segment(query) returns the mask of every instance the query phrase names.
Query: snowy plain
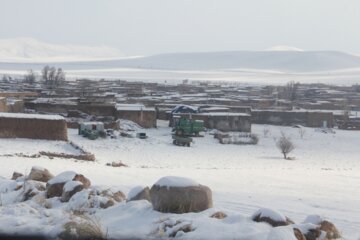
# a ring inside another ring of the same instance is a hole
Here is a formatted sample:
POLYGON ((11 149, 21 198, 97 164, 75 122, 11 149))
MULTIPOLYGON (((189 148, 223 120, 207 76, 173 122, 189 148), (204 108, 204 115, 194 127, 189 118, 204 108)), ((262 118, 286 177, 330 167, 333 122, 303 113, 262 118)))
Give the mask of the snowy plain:
MULTIPOLYGON (((288 229, 283 229, 284 233, 271 233, 272 229, 265 224, 253 224, 248 219, 254 212, 263 207, 277 210, 297 223, 301 223, 308 215, 317 214, 330 220, 341 230, 345 239, 358 240, 360 236, 360 170, 359 151, 360 135, 358 131, 349 131, 335 130, 335 134, 319 132, 307 127, 305 135, 302 139, 297 128, 275 126, 253 125, 251 130, 260 137, 259 145, 222 145, 208 133, 199 138, 195 138, 195 142, 190 148, 173 146, 170 134, 171 130, 164 121, 158 121, 158 128, 140 130, 147 133, 149 139, 128 138, 89 140, 77 135, 77 130, 69 130, 69 139, 95 154, 96 162, 88 162, 65 159, 43 157, 38 158, 8 157, 2 155, 23 152, 34 154, 40 151, 71 152, 70 147, 65 143, 54 141, 39 141, 24 139, 1 139, 0 144, 0 176, 10 178, 13 171, 28 172, 34 165, 44 167, 56 174, 66 171, 73 171, 83 174, 90 179, 93 185, 101 187, 115 187, 121 189, 126 195, 134 186, 150 186, 165 176, 176 176, 190 178, 199 183, 210 187, 213 192, 214 208, 198 214, 163 214, 153 211, 150 204, 145 201, 120 204, 105 210, 99 210, 95 214, 107 230, 110 237, 148 236, 163 220, 172 219, 192 222, 196 230, 183 236, 188 239, 209 237, 209 226, 211 226, 211 237, 215 239, 223 238, 246 239, 266 239, 277 234, 287 234, 288 229), (284 160, 275 145, 275 139, 279 137, 281 130, 291 137, 297 147, 290 155, 295 160, 284 160), (230 216, 223 220, 217 220, 207 217, 217 210, 223 211, 230 216), (105 165, 114 161, 121 161, 130 167, 114 168, 105 165), (269 129, 269 136, 265 137, 263 133, 264 128, 269 129), (249 235, 238 235, 246 230, 249 235)), ((66 214, 60 209, 35 210, 26 203, 0 207, 1 217, 0 232, 7 230, 15 231, 38 230, 50 234, 57 231, 58 224, 63 223, 66 214), (39 230, 38 224, 44 224, 45 228, 39 230), (43 214, 51 216, 43 219, 43 214), (35 216, 37 220, 28 222, 35 216)))

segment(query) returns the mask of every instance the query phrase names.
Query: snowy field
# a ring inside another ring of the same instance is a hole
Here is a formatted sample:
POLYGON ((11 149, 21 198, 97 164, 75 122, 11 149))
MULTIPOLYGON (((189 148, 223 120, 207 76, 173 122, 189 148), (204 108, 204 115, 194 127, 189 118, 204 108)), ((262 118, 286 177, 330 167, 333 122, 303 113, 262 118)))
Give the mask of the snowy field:
MULTIPOLYGON (((151 69, 129 68, 110 68, 108 69, 88 69, 84 70, 80 69, 66 70, 66 74, 67 80, 74 80, 79 78, 102 79, 114 80, 123 79, 130 81, 159 82, 160 83, 176 84, 180 83, 185 79, 192 81, 199 81, 230 82, 254 85, 255 84, 284 84, 291 80, 304 84, 319 83, 339 85, 351 85, 359 83, 360 69, 350 69, 334 71, 301 73, 292 73, 268 70, 246 69, 223 69, 194 71, 186 70, 167 70, 151 69)), ((6 74, 21 77, 26 74, 26 70, 17 70, 11 65, 8 67, 0 68, 0 74, 6 74)), ((40 71, 36 71, 40 76, 40 71)))
MULTIPOLYGON (((262 234, 272 230, 263 224, 258 224, 256 229, 245 220, 261 207, 271 208, 279 211, 299 224, 309 215, 316 214, 326 217, 341 230, 345 239, 360 239, 360 149, 360 133, 356 131, 346 131, 336 130, 336 133, 323 133, 307 127, 305 135, 302 139, 297 128, 272 126, 267 126, 270 132, 268 137, 263 136, 264 125, 253 125, 251 130, 260 137, 259 145, 222 145, 207 132, 204 137, 195 138, 195 142, 190 148, 174 146, 171 139, 170 129, 165 121, 159 121, 157 129, 144 130, 150 138, 143 140, 132 138, 104 139, 92 141, 78 136, 76 130, 69 130, 70 139, 96 155, 96 162, 89 162, 43 157, 38 158, 8 157, 3 154, 27 153, 33 154, 39 151, 48 151, 72 153, 72 148, 65 143, 54 141, 40 141, 20 139, 0 139, 0 176, 10 178, 14 171, 27 172, 35 165, 45 167, 55 174, 68 170, 83 174, 91 180, 93 185, 120 188, 126 195, 131 188, 139 185, 150 186, 163 176, 178 176, 187 177, 211 188, 213 192, 214 208, 199 214, 184 214, 177 216, 173 214, 162 214, 152 211, 149 204, 143 201, 126 204, 120 204, 105 210, 99 210, 96 215, 107 229, 110 237, 136 236, 134 232, 142 236, 148 236, 158 220, 169 218, 181 219, 193 222, 197 230, 188 234, 188 238, 211 238, 266 239, 262 234), (297 147, 290 155, 295 160, 284 160, 275 145, 275 139, 279 137, 281 131, 289 135, 297 147), (214 219, 204 218, 219 209, 230 216, 216 224, 214 219), (113 161, 121 161, 130 167, 115 168, 104 165, 113 161), (236 235, 242 231, 248 231, 249 235, 236 235), (208 232, 210 225, 212 230, 210 237, 208 232)), ((41 230, 51 234, 56 222, 61 223, 59 209, 47 214, 52 215, 46 221, 40 217, 41 213, 32 213, 26 204, 21 203, 11 207, 0 207, 0 232, 10 229, 17 231, 36 231, 41 224, 46 226, 41 230), (38 216, 35 220, 27 222, 27 218, 33 220, 32 214, 38 216)))

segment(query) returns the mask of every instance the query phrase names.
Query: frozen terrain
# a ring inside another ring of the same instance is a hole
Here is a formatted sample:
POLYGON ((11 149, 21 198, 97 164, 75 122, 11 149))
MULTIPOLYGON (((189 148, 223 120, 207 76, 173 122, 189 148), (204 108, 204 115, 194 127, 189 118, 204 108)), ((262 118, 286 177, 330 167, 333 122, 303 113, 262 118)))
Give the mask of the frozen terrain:
MULTIPOLYGON (((45 167, 55 174, 68 170, 81 173, 91 179, 93 185, 118 187, 126 194, 134 187, 141 185, 150 187, 163 176, 173 176, 188 177, 201 184, 209 186, 213 190, 214 208, 199 214, 162 214, 152 211, 150 205, 143 201, 117 205, 105 210, 97 210, 96 215, 112 237, 135 236, 134 231, 144 237, 159 226, 158 222, 173 219, 192 222, 197 230, 184 236, 190 239, 208 236, 210 227, 214 238, 265 239, 272 230, 263 224, 255 225, 247 220, 255 211, 262 207, 275 209, 300 224, 308 215, 316 214, 329 218, 341 231, 346 239, 360 239, 360 192, 359 131, 336 131, 335 134, 316 131, 307 127, 305 137, 301 138, 297 128, 271 126, 267 126, 270 130, 270 136, 263 137, 264 125, 253 125, 253 132, 260 136, 259 145, 222 145, 207 132, 204 137, 196 138, 193 146, 189 148, 172 145, 170 130, 166 122, 160 121, 157 129, 144 130, 150 138, 143 140, 132 138, 104 139, 93 141, 78 136, 76 130, 69 130, 70 139, 96 155, 96 162, 87 162, 64 159, 42 157, 34 159, 30 158, 0 156, 0 176, 10 178, 14 170, 21 172, 28 171, 35 165, 45 167), (295 150, 289 155, 296 160, 284 160, 275 145, 274 139, 280 136, 280 130, 290 135, 296 146, 295 150), (222 210, 230 216, 221 222, 207 217, 217 210, 222 210), (104 165, 113 161, 121 161, 130 167, 115 168, 104 165), (249 233, 248 237, 238 234, 246 229, 249 233)), ((61 207, 48 211, 48 219, 42 219, 42 210, 32 210, 26 203, 11 205, 12 210, 6 206, 1 207, 2 218, 0 230, 9 229, 20 231, 43 224, 46 233, 51 233, 61 222, 58 215, 61 214, 61 207), (39 217, 30 223, 22 224, 33 217, 32 213, 39 217)), ((0 142, 0 152, 9 154, 21 151, 32 152, 67 149, 64 144, 54 141, 39 141, 20 139, 7 139, 0 142)), ((286 234, 287 229, 283 232, 271 234, 286 234)))
POLYGON ((123 56, 119 50, 105 46, 60 45, 45 43, 29 38, 21 38, 17 39, 0 39, 0 74, 8 74, 22 77, 30 68, 38 73, 46 65, 64 68, 68 79, 84 78, 103 79, 118 79, 142 81, 177 83, 185 79, 197 81, 227 81, 257 84, 283 84, 289 81, 294 81, 302 83, 324 83, 342 85, 350 85, 359 83, 360 73, 360 57, 342 52, 330 51, 301 51, 297 49, 281 46, 262 51, 238 51, 216 52, 173 53, 145 56, 123 56))

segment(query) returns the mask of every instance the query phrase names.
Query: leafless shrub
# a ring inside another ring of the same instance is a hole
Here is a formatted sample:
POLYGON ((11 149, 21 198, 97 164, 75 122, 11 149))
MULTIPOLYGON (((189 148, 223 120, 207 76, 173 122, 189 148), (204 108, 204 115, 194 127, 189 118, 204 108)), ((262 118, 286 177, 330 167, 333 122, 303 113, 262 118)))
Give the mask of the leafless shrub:
POLYGON ((263 135, 266 139, 270 134, 270 130, 266 125, 263 129, 263 135))
POLYGON ((279 150, 280 150, 284 157, 284 159, 289 159, 288 156, 289 153, 295 149, 295 147, 290 138, 291 137, 286 136, 285 133, 281 132, 281 137, 276 141, 276 145, 279 150))
POLYGON ((103 228, 99 219, 85 214, 77 214, 72 216, 73 220, 68 222, 64 226, 64 231, 59 234, 59 238, 65 240, 85 239, 104 240, 108 238, 108 232, 104 232, 103 228))
POLYGON ((299 128, 298 131, 299 135, 301 138, 302 139, 303 139, 306 133, 306 130, 303 128, 299 128))

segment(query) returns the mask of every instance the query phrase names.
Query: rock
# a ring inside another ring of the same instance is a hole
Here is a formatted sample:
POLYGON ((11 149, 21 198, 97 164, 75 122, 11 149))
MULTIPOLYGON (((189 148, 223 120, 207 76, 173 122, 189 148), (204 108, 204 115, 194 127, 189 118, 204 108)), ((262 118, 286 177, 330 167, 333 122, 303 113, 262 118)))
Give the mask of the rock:
POLYGON ((72 171, 68 171, 61 173, 47 182, 46 191, 47 189, 47 198, 58 197, 62 196, 63 192, 63 188, 66 183, 70 181, 77 181, 82 183, 84 189, 85 188, 89 188, 91 184, 90 180, 80 174, 78 174, 72 171))
POLYGON ((24 175, 23 174, 18 172, 14 172, 12 176, 11 180, 15 180, 19 178, 19 177, 23 177, 24 175))
POLYGON ((217 212, 216 212, 210 216, 211 218, 222 219, 226 218, 227 216, 228 215, 220 211, 219 211, 217 212))
POLYGON ((209 187, 199 184, 190 179, 178 177, 163 177, 158 182, 153 185, 150 191, 151 201, 154 210, 166 213, 178 213, 199 212, 207 209, 212 207, 212 193, 209 187))
POLYGON ((341 235, 339 231, 333 223, 329 221, 325 220, 320 223, 320 230, 326 232, 326 238, 329 239, 336 239, 341 238, 341 235))
POLYGON ((121 202, 126 200, 126 197, 124 193, 120 191, 118 191, 114 192, 109 189, 105 190, 104 190, 99 194, 102 196, 110 198, 116 201, 117 202, 121 202))
POLYGON ((128 195, 128 201, 146 200, 150 202, 151 202, 150 191, 149 187, 145 187, 140 186, 136 187, 133 187, 135 188, 131 189, 128 195))
POLYGON ((41 192, 45 190, 45 187, 43 183, 38 181, 28 180, 25 182, 24 182, 20 189, 22 189, 23 190, 19 190, 23 192, 23 201, 26 201, 32 198, 37 195, 41 192))
POLYGON ((72 180, 74 181, 78 181, 82 183, 84 187, 85 188, 89 188, 91 185, 91 183, 89 179, 84 176, 80 174, 76 174, 72 180))
POLYGON ((33 166, 28 177, 29 180, 41 181, 42 182, 48 182, 51 178, 55 177, 46 169, 41 167, 35 166, 33 166))
POLYGON ((300 240, 307 240, 303 234, 299 229, 295 228, 292 230, 294 230, 294 234, 297 239, 300 240))
POLYGON ((282 214, 274 210, 265 208, 262 208, 257 211, 252 215, 251 219, 256 222, 265 222, 269 224, 274 227, 290 225, 290 224, 294 224, 294 222, 282 214))
POLYGON ((82 191, 84 188, 83 184, 81 182, 77 181, 67 181, 63 187, 63 189, 61 197, 61 201, 64 202, 68 202, 73 195, 78 192, 82 191))
POLYGON ((108 199, 109 200, 100 202, 100 208, 101 208, 105 209, 114 205, 115 203, 113 199, 112 198, 108 198, 108 199))
POLYGON ((326 238, 329 239, 336 239, 341 238, 341 235, 339 231, 333 223, 325 219, 318 215, 309 215, 304 221, 304 223, 310 223, 319 226, 319 230, 324 231, 326 234, 326 238))
POLYGON ((301 223, 303 224, 299 224, 293 225, 294 229, 296 228, 297 229, 304 235, 306 240, 312 240, 325 239, 325 232, 323 232, 321 231, 319 226, 311 223, 301 223))

